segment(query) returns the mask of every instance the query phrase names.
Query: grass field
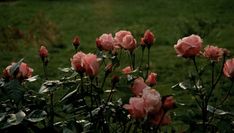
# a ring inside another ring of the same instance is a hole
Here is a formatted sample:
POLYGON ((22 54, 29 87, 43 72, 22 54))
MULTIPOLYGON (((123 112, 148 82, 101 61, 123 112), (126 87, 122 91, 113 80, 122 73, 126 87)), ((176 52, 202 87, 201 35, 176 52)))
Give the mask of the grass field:
MULTIPOLYGON (((187 35, 194 34, 199 34, 204 39, 204 46, 208 44, 213 44, 220 47, 224 47, 231 51, 231 55, 233 55, 234 49, 234 0, 192 0, 188 1, 180 0, 113 0, 46 0, 36 1, 19 0, 10 2, 0 2, 0 46, 1 50, 0 55, 0 70, 4 69, 11 61, 17 61, 22 58, 35 70, 35 74, 42 75, 41 61, 38 55, 38 49, 41 44, 37 42, 45 41, 50 52, 49 57, 50 61, 49 66, 49 78, 52 79, 60 75, 57 68, 60 67, 70 67, 70 59, 75 52, 71 43, 73 36, 78 35, 81 39, 81 50, 88 52, 95 52, 95 39, 104 33, 114 33, 122 29, 131 31, 138 41, 146 29, 150 29, 156 36, 156 42, 152 48, 151 57, 151 70, 158 73, 158 88, 162 94, 167 94, 172 91, 171 86, 182 80, 187 72, 186 68, 185 60, 177 58, 173 47, 177 40, 187 35), (23 39, 17 36, 15 40, 11 38, 15 32, 12 33, 12 28, 18 29, 25 34, 23 39), (30 36, 30 31, 37 39, 24 39, 25 36, 30 36), (9 39, 5 39, 7 34, 9 39), (51 32, 47 33, 48 28, 51 32)), ((140 53, 140 48, 137 53, 140 53)))

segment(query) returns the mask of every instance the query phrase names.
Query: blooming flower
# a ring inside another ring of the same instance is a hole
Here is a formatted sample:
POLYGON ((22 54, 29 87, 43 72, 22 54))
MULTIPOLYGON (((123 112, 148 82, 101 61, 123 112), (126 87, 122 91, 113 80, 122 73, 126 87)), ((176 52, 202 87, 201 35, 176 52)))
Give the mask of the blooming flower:
POLYGON ((115 33, 115 38, 114 38, 116 42, 115 43, 120 46, 123 42, 123 38, 127 35, 132 35, 130 31, 121 30, 115 33))
POLYGON ((143 89, 142 99, 143 98, 144 99, 145 107, 146 112, 152 113, 154 112, 158 112, 160 110, 161 106, 161 98, 159 92, 158 92, 154 89, 147 88, 143 89))
POLYGON ((112 34, 105 34, 101 35, 98 39, 97 37, 96 43, 97 47, 102 50, 109 51, 113 50, 115 41, 114 42, 114 37, 113 39, 112 34))
POLYGON ((131 89, 132 93, 136 96, 138 96, 142 95, 143 89, 148 88, 149 88, 145 83, 143 78, 139 77, 140 78, 135 79, 132 85, 131 89))
POLYGON ((124 49, 129 50, 131 52, 135 49, 137 45, 136 46, 136 41, 132 35, 126 35, 123 39, 123 41, 121 45, 124 49))
POLYGON ((156 82, 157 74, 152 72, 152 73, 149 74, 146 80, 146 84, 150 86, 151 86, 155 85, 157 81, 156 82))
POLYGON ((143 98, 135 97, 131 97, 129 101, 129 104, 125 104, 123 107, 124 109, 125 107, 126 111, 127 109, 132 118, 139 119, 144 118, 147 114, 144 108, 144 100, 143 98))
POLYGON ((99 67, 99 63, 96 55, 92 54, 88 54, 84 56, 82 62, 82 66, 84 66, 85 71, 88 76, 93 77, 97 75, 98 73, 99 67))
POLYGON ((39 56, 43 59, 47 57, 48 55, 48 51, 45 46, 41 46, 39 52, 39 56))
POLYGON ((219 61, 223 56, 224 52, 222 48, 219 48, 215 46, 212 46, 208 45, 204 50, 204 54, 203 52, 204 57, 205 57, 213 61, 219 61))
POLYGON ((224 75, 229 78, 233 80, 234 80, 234 58, 227 60, 224 65, 223 70, 224 75))
POLYGON ((73 57, 71 60, 71 64, 73 69, 78 72, 81 73, 83 73, 85 71, 83 66, 82 61, 85 55, 83 52, 77 52, 73 57))
POLYGON ((202 38, 201 40, 200 36, 196 35, 191 35, 187 37, 185 37, 183 38, 178 40, 176 45, 174 45, 174 47, 178 56, 181 56, 186 58, 193 57, 197 56, 200 52, 200 50, 202 46, 202 38))

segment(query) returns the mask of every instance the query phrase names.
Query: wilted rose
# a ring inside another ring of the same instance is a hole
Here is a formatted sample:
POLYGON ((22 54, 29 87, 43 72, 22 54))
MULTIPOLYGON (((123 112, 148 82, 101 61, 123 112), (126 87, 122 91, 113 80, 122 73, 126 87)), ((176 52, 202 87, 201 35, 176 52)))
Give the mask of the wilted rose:
POLYGON ((127 109, 132 118, 139 119, 144 118, 147 114, 144 108, 144 104, 145 106, 143 98, 135 97, 131 97, 129 101, 129 104, 125 104, 123 107, 124 109, 125 107, 126 111, 127 109))
POLYGON ((86 74, 91 77, 93 77, 97 75, 99 70, 99 64, 98 59, 96 55, 92 54, 88 53, 90 54, 88 54, 83 57, 82 64, 84 66, 86 74))
POLYGON ((131 89, 132 93, 136 96, 138 96, 142 95, 143 89, 148 88, 149 88, 145 83, 143 78, 139 77, 140 78, 135 79, 132 85, 131 89))
POLYGON ((223 70, 224 75, 232 80, 234 80, 234 58, 227 60, 224 65, 223 70))
POLYGON ((147 88, 143 89, 143 91, 142 98, 144 99, 145 107, 146 112, 150 113, 157 112, 160 110, 161 106, 161 98, 159 92, 158 92, 154 89, 147 88))
POLYGON ((104 34, 100 36, 96 41, 97 47, 102 50, 109 51, 113 50, 115 41, 114 42, 114 37, 113 39, 112 34, 104 34))
POLYGON ((71 60, 71 64, 73 69, 79 73, 83 73, 85 70, 83 66, 82 61, 85 55, 83 52, 77 52, 73 57, 71 60))
POLYGON ((202 47, 202 38, 201 40, 200 36, 196 35, 190 35, 190 36, 182 38, 183 39, 179 39, 176 45, 174 45, 174 47, 176 51, 178 56, 181 56, 187 58, 191 57, 195 57, 195 56, 199 55, 200 51, 202 47))
POLYGON ((150 86, 152 86, 156 84, 157 80, 157 74, 152 72, 152 73, 149 74, 146 80, 146 84, 150 86))
POLYGON ((215 46, 212 46, 208 45, 204 50, 204 54, 203 52, 204 57, 205 57, 213 61, 219 61, 223 56, 224 52, 222 48, 219 48, 215 46))

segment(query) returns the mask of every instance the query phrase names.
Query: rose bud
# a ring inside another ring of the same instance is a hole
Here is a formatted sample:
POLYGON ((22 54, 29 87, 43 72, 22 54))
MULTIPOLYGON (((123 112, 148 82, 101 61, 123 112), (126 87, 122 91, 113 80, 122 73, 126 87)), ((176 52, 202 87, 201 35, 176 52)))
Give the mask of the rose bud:
POLYGON ((226 61, 224 65, 223 70, 224 76, 227 76, 225 77, 232 79, 230 80, 234 81, 234 58, 227 60, 226 61))
POLYGON ((78 36, 75 36, 72 43, 76 50, 80 45, 80 40, 78 36))
POLYGON ((153 43, 154 43, 155 39, 154 35, 150 30, 146 30, 144 34, 143 40, 145 44, 149 49, 153 43))
POLYGON ((204 54, 203 52, 204 57, 208 58, 209 60, 216 61, 220 61, 220 60, 223 56, 224 52, 222 48, 219 48, 215 46, 212 46, 208 45, 204 50, 204 54))
POLYGON ((131 73, 132 72, 132 68, 129 66, 128 66, 124 68, 123 67, 122 71, 125 75, 126 73, 126 75, 131 73))
POLYGON ((175 101, 173 97, 174 96, 165 96, 163 97, 162 98, 162 105, 163 109, 168 110, 172 109, 176 107, 175 105, 175 101))
POLYGON ((152 72, 152 73, 149 74, 146 80, 146 84, 150 86, 152 86, 156 84, 157 80, 157 74, 152 72))
POLYGON ((45 46, 41 46, 39 51, 39 55, 44 61, 44 58, 48 57, 48 51, 45 46))
POLYGON ((195 57, 195 56, 199 55, 200 51, 202 47, 202 38, 201 40, 200 36, 196 35, 191 35, 187 37, 185 37, 183 38, 178 40, 176 45, 174 45, 175 51, 176 49, 177 56, 182 57, 180 56, 187 58, 195 57))

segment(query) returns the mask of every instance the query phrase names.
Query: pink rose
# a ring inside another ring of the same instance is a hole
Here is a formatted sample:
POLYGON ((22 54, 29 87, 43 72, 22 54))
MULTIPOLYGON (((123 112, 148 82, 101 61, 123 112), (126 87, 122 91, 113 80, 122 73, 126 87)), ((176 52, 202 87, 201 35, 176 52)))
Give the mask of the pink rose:
POLYGON ((127 109, 132 118, 139 119, 144 118, 147 114, 145 110, 144 109, 144 100, 141 98, 135 97, 131 97, 129 101, 129 104, 125 104, 123 107, 124 109, 125 107, 126 111, 127 109))
POLYGON ((146 80, 146 84, 150 86, 151 86, 155 85, 157 81, 156 82, 157 74, 152 72, 152 73, 149 74, 146 80))
POLYGON ((139 77, 140 78, 135 79, 132 85, 131 89, 132 93, 136 96, 140 96, 142 94, 143 90, 143 89, 148 88, 149 88, 145 83, 143 78, 139 77))
POLYGON ((146 112, 152 113, 154 112, 158 112, 160 110, 161 106, 161 98, 159 92, 158 93, 155 89, 145 88, 147 89, 143 89, 143 91, 142 98, 144 99, 145 107, 146 112))
POLYGON ((128 66, 124 68, 123 67, 122 72, 125 74, 130 74, 132 72, 132 68, 129 66, 128 66))
POLYGON ((186 58, 193 57, 197 56, 200 52, 201 46, 202 48, 202 38, 201 40, 200 36, 196 35, 190 35, 190 36, 182 38, 183 39, 179 39, 176 45, 174 45, 174 47, 176 51, 178 56, 181 56, 186 58))
POLYGON ((154 43, 155 39, 154 35, 150 30, 146 30, 144 34, 143 41, 147 47, 149 47, 154 43))
POLYGON ((82 65, 84 66, 86 74, 91 77, 93 77, 97 75, 98 73, 99 67, 99 63, 96 55, 92 54, 88 54, 84 56, 82 61, 82 65))
POLYGON ((114 38, 116 42, 116 44, 120 46, 123 42, 123 38, 127 35, 132 35, 131 32, 123 30, 121 30, 115 33, 115 38, 114 38))
POLYGON ((136 41, 132 35, 126 35, 123 39, 123 41, 121 45, 124 49, 129 50, 131 52, 137 47, 136 42, 136 41))
POLYGON ((224 75, 232 80, 234 80, 234 58, 227 60, 224 65, 223 71, 224 75))
POLYGON ((3 70, 3 74, 5 78, 9 79, 13 79, 14 77, 14 76, 18 79, 22 80, 30 78, 32 75, 33 69, 29 67, 26 63, 22 62, 19 67, 18 71, 14 72, 14 75, 11 75, 10 70, 15 64, 16 66, 16 63, 12 63, 12 64, 8 66, 3 70))
POLYGON ((22 79, 26 79, 31 77, 32 75, 33 69, 28 66, 27 64, 22 62, 20 65, 19 70, 19 74, 18 72, 17 77, 21 78, 22 79))
POLYGON ((98 48, 101 48, 101 50, 109 51, 113 50, 115 41, 114 42, 114 37, 113 39, 112 34, 105 34, 101 35, 96 41, 96 45, 97 43, 98 48))
POLYGON ((71 60, 71 64, 73 69, 78 72, 81 73, 83 73, 85 71, 83 65, 82 66, 82 61, 85 55, 83 52, 77 52, 73 57, 71 60))
POLYGON ((152 118, 150 122, 154 125, 160 125, 158 124, 163 125, 167 125, 171 123, 171 119, 169 115, 166 113, 166 115, 163 109, 160 109, 160 111, 154 114, 153 114, 152 118))
POLYGON ((46 58, 48 55, 48 51, 45 46, 41 46, 39 52, 39 56, 42 58, 46 58))
POLYGON ((223 56, 224 52, 222 48, 219 48, 215 46, 212 46, 208 45, 204 50, 204 51, 203 55, 207 58, 214 61, 219 61, 223 56))
POLYGON ((175 107, 175 101, 173 97, 174 96, 167 96, 162 99, 162 103, 163 109, 167 110, 172 109, 175 107))

